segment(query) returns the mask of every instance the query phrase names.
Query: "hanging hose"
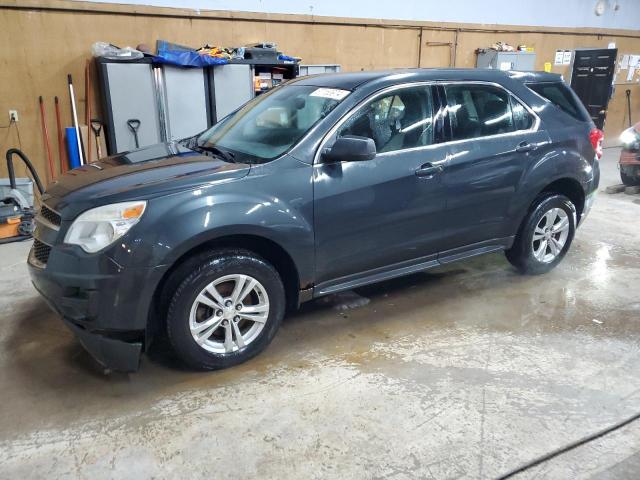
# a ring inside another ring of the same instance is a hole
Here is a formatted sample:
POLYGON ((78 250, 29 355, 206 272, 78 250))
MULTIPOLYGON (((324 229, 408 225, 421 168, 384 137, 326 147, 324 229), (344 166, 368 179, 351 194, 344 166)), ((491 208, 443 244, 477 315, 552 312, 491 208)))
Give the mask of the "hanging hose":
POLYGON ((632 125, 631 114, 631 90, 627 89, 625 93, 626 93, 627 104, 628 116, 629 127, 633 126, 632 125))
POLYGON ((42 184, 38 175, 33 165, 27 156, 20 150, 16 148, 10 148, 6 153, 7 168, 10 182, 11 189, 17 189, 16 182, 15 171, 14 169, 12 155, 18 155, 23 161, 32 175, 34 181, 35 181, 37 188, 41 195, 44 191, 42 184))

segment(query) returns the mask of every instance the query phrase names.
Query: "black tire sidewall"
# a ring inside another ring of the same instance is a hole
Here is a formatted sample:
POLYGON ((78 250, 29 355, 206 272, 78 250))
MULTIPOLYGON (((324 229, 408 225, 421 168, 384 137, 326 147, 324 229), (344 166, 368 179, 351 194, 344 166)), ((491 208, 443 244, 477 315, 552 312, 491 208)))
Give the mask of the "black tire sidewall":
POLYGON ((511 250, 507 252, 507 256, 511 263, 524 273, 535 274, 539 274, 548 272, 561 262, 571 246, 576 230, 576 212, 575 207, 571 200, 565 196, 560 194, 549 194, 541 197, 535 202, 522 227, 511 250), (568 237, 561 251, 558 255, 552 262, 544 263, 535 258, 533 251, 532 241, 535 228, 545 214, 553 208, 561 208, 567 213, 569 221, 569 232, 568 237))
POLYGON ((244 362, 261 352, 270 343, 279 327, 285 312, 285 296, 283 284, 277 272, 269 263, 257 256, 243 252, 223 252, 202 259, 190 268, 185 270, 176 290, 173 294, 167 312, 167 335, 176 354, 189 366, 199 369, 212 369, 225 368, 244 362), (269 298, 270 309, 266 324, 256 339, 238 351, 221 354, 210 352, 197 345, 191 334, 189 326, 189 317, 192 305, 199 293, 210 283, 220 277, 233 274, 242 274, 251 276, 260 282, 265 289, 269 298))

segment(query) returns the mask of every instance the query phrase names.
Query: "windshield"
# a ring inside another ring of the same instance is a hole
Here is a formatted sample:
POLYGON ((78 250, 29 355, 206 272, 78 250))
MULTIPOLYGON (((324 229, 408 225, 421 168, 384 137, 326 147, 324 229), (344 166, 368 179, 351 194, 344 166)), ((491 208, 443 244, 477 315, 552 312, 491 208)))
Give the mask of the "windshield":
POLYGON ((341 100, 350 92, 346 90, 308 86, 289 85, 276 88, 270 92, 257 97, 197 137, 196 146, 237 162, 252 163, 260 163, 276 158, 287 151, 302 138, 304 134, 336 107, 341 100))

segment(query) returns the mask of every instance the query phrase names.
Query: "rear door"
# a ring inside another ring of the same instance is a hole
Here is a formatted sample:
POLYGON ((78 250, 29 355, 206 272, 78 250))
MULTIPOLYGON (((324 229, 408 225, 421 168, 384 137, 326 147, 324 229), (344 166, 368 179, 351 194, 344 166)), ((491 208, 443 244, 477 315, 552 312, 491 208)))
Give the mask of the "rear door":
POLYGON ((542 151, 540 147, 549 141, 546 133, 538 130, 539 120, 532 111, 505 89, 497 85, 478 82, 474 83, 453 83, 442 86, 448 106, 447 118, 450 132, 449 157, 443 176, 447 199, 445 226, 447 231, 448 249, 440 255, 444 258, 466 248, 481 248, 483 243, 500 244, 500 240, 512 235, 513 226, 508 218, 509 206, 529 165, 536 161, 542 151))

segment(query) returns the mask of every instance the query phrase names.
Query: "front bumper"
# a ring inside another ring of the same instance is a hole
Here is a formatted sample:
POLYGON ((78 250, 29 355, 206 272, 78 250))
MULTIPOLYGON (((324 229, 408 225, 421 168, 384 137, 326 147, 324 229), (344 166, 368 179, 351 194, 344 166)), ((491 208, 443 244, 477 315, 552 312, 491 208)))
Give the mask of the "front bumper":
POLYGON ((140 340, 131 342, 110 338, 103 335, 92 333, 69 321, 65 321, 66 325, 71 329, 85 349, 92 355, 94 359, 104 366, 111 369, 122 372, 133 372, 137 371, 139 367, 143 344, 140 340))
POLYGON ((33 251, 29 255, 28 265, 32 283, 54 311, 62 317, 66 325, 73 331, 87 351, 101 364, 114 370, 130 372, 138 369, 141 353, 144 347, 147 325, 152 298, 164 271, 163 267, 149 268, 123 268, 105 255, 76 255, 72 246, 52 247, 47 264, 43 265, 35 259, 33 251))
POLYGON ((635 151, 626 150, 622 149, 619 161, 620 166, 640 166, 640 152, 635 151))
POLYGON ((619 167, 621 172, 627 177, 640 180, 640 152, 636 151, 625 150, 623 149, 620 156, 619 163, 619 167))
POLYGON ((637 164, 620 164, 619 167, 621 172, 627 177, 631 179, 635 179, 640 180, 640 162, 637 164))

